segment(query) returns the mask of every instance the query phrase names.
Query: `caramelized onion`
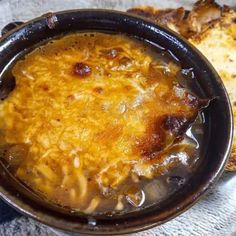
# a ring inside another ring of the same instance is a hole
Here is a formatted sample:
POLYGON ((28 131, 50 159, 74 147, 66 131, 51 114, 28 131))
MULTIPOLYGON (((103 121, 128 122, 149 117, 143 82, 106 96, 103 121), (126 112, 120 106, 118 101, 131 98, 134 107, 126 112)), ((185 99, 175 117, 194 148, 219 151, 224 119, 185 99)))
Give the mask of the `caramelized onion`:
POLYGON ((22 163, 27 156, 29 148, 29 146, 25 144, 13 144, 11 145, 3 145, 0 149, 0 158, 4 158, 2 159, 6 162, 10 169, 14 170, 15 171, 22 163))

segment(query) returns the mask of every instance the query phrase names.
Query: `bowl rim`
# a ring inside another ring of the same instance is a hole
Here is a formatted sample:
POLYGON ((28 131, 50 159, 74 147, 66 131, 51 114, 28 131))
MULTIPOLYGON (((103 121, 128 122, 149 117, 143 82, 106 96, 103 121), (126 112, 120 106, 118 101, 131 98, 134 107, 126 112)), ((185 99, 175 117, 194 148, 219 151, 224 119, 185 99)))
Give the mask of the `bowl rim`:
MULTIPOLYGON (((220 82, 221 86, 224 91, 227 104, 228 113, 229 117, 228 118, 230 122, 228 129, 228 139, 225 145, 224 154, 221 159, 220 165, 218 168, 204 184, 199 185, 193 198, 188 197, 185 201, 179 204, 168 214, 160 221, 155 221, 155 217, 149 220, 151 221, 142 225, 136 224, 129 226, 124 221, 123 228, 116 231, 112 231, 106 230, 104 233, 100 228, 97 232, 85 227, 71 228, 69 229, 59 223, 55 224, 55 221, 49 221, 40 215, 28 205, 19 200, 14 199, 10 193, 0 181, 0 198, 19 212, 51 227, 64 231, 70 230, 70 232, 99 235, 104 234, 110 235, 113 234, 123 234, 137 232, 148 229, 166 222, 176 217, 188 209, 204 196, 204 195, 213 185, 219 178, 223 171, 231 150, 233 137, 233 116, 229 98, 223 83, 215 70, 202 53, 181 36, 168 28, 154 23, 146 18, 135 15, 134 14, 120 11, 103 9, 75 9, 71 10, 67 10, 45 14, 26 22, 5 34, 0 39, 0 45, 5 40, 7 41, 10 36, 30 25, 47 20, 52 14, 57 16, 65 14, 77 13, 78 14, 82 12, 85 13, 97 14, 95 13, 113 14, 121 17, 125 17, 134 20, 138 23, 142 22, 150 26, 153 30, 157 29, 165 33, 184 44, 188 46, 188 48, 196 53, 206 65, 214 78, 220 82)), ((112 229, 110 225, 108 229, 112 229)))

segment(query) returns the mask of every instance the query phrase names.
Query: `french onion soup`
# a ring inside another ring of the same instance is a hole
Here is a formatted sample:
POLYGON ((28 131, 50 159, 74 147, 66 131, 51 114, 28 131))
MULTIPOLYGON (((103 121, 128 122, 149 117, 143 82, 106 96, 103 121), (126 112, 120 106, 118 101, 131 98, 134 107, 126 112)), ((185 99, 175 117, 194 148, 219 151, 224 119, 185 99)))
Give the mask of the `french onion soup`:
POLYGON ((15 89, 0 102, 0 128, 1 160, 17 178, 41 196, 58 205, 89 214, 131 211, 157 203, 181 187, 196 166, 199 158, 199 145, 202 135, 202 120, 199 112, 208 104, 207 100, 199 98, 179 83, 181 68, 180 63, 164 50, 157 50, 149 44, 125 35, 98 33, 77 33, 50 40, 17 60, 10 72, 15 80, 15 89))

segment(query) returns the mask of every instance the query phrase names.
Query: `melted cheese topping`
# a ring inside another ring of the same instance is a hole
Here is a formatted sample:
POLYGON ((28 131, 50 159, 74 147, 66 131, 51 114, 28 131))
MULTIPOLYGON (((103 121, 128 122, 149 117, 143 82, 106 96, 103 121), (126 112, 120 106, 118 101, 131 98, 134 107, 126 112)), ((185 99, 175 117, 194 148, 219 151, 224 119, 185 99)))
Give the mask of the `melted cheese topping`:
POLYGON ((192 118, 196 116, 195 100, 188 97, 184 89, 179 87, 175 79, 179 67, 169 60, 164 60, 155 56, 145 44, 124 36, 100 34, 73 34, 51 42, 35 50, 14 65, 13 74, 16 79, 16 87, 9 97, 0 104, 1 112, 1 128, 4 132, 4 142, 13 145, 14 151, 19 145, 18 152, 27 149, 27 154, 16 170, 16 175, 31 187, 63 205, 81 209, 86 213, 90 213, 96 209, 101 199, 101 193, 106 195, 109 189, 117 190, 122 183, 130 177, 138 181, 136 176, 144 176, 150 179, 156 172, 161 173, 178 160, 176 155, 166 161, 164 154, 149 162, 145 155, 152 156, 164 148, 173 144, 178 131, 186 120, 178 117, 192 118), (179 117, 168 116, 166 122, 166 129, 170 131, 166 138, 163 129, 159 133, 157 125, 161 117, 171 114, 179 117))

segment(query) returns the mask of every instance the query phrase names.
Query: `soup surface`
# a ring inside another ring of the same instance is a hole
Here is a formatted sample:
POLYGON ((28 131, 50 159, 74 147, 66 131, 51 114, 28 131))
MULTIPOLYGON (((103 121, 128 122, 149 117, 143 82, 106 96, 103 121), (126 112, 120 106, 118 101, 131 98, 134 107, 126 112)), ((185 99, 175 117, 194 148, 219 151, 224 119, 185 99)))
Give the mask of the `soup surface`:
MULTIPOLYGON (((10 170, 22 181, 37 193, 62 206, 87 213, 96 213, 132 210, 158 201, 166 191, 175 189, 183 183, 183 179, 188 173, 198 158, 197 143, 191 132, 190 127, 198 115, 199 110, 206 105, 206 101, 201 100, 179 85, 177 78, 181 67, 165 52, 157 51, 147 44, 123 35, 112 35, 101 33, 76 33, 47 42, 16 62, 11 72, 15 79, 16 85, 13 91, 0 104, 0 129, 1 157, 8 165, 10 170), (183 178, 169 175, 173 170, 183 174, 183 178)), ((194 123, 200 127, 201 120, 194 123)))

